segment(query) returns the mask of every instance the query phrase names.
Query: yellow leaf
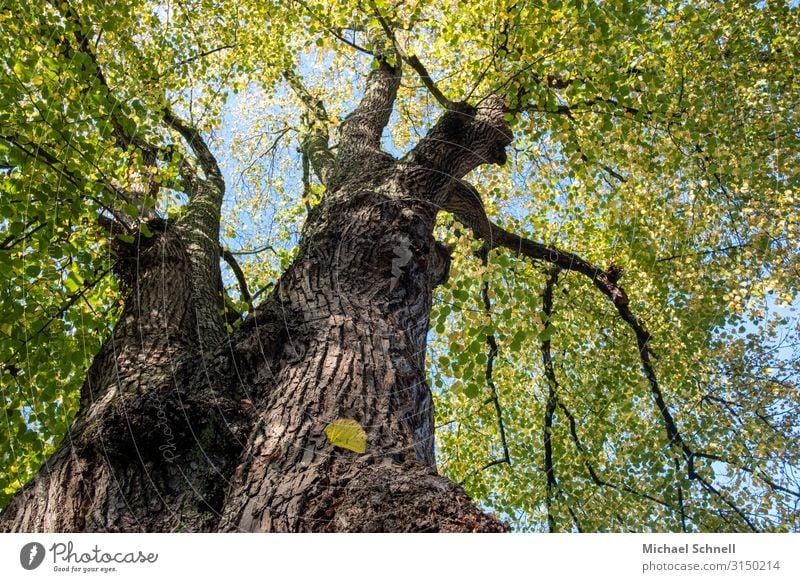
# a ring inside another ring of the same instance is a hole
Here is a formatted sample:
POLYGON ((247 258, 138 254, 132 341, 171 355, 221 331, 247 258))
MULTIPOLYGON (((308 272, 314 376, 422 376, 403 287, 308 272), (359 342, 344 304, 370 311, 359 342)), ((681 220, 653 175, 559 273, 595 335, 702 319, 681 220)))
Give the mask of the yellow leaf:
POLYGON ((365 432, 358 422, 351 419, 341 418, 329 424, 325 429, 326 438, 335 446, 353 451, 361 454, 365 453, 367 436, 365 432))

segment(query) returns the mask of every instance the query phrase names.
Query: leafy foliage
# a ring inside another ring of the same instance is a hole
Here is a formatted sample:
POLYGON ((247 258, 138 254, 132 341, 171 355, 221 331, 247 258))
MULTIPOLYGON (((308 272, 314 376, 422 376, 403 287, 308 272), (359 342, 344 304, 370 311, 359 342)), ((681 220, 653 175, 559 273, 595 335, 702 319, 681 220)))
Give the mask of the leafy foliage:
MULTIPOLYGON (((800 57, 800 13, 792 3, 556 0, 534 3, 494 0, 426 2, 377 0, 266 2, 103 2, 12 2, 0 15, 4 61, 0 69, 0 276, 0 384, 2 389, 0 505, 36 470, 68 428, 86 369, 119 312, 112 253, 98 216, 125 217, 146 236, 148 212, 177 217, 187 196, 179 168, 192 155, 164 119, 165 108, 179 110, 204 134, 222 163, 227 186, 221 243, 239 260, 254 303, 290 262, 306 213, 324 192, 297 152, 311 124, 332 134, 361 91, 361 80, 373 60, 369 53, 394 42, 407 66, 387 138, 388 151, 401 156, 441 113, 441 98, 476 103, 490 94, 503 95, 515 130, 508 165, 473 173, 489 218, 512 232, 579 255, 594 265, 619 273, 633 312, 649 332, 654 374, 684 446, 670 434, 634 333, 609 300, 581 273, 558 271, 504 249, 486 249, 447 212, 440 215, 439 236, 455 248, 449 282, 437 291, 431 316, 430 377, 436 400, 439 467, 478 500, 525 530, 798 530, 798 447, 798 324, 800 169, 797 62, 800 57), (324 104, 328 121, 312 120, 290 74, 324 104), (154 144, 153 160, 139 142, 154 144)), ((243 313, 252 308, 231 271, 225 274, 231 309, 243 313)))

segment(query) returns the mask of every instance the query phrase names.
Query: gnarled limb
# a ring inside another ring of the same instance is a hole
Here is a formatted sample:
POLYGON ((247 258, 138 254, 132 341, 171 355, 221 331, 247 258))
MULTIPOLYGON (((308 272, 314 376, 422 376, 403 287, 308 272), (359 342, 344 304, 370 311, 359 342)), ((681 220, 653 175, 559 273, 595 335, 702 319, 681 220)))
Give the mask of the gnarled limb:
POLYGON ((401 160, 406 179, 412 189, 416 183, 425 182, 433 203, 443 204, 455 182, 477 167, 486 164, 504 165, 506 158, 505 148, 512 142, 512 133, 505 116, 505 105, 500 97, 489 97, 476 107, 466 103, 454 104, 454 108, 445 112, 418 145, 401 160))
MULTIPOLYGON (((627 307, 629 302, 626 292, 616 283, 620 273, 613 269, 605 271, 572 253, 542 244, 514 234, 491 222, 487 216, 478 191, 470 184, 464 181, 455 182, 449 196, 442 206, 444 210, 453 213, 457 219, 470 228, 492 248, 503 247, 530 258, 550 263, 565 270, 578 272, 588 277, 599 290, 611 299, 616 307, 628 313, 627 307)), ((622 316, 627 321, 631 317, 622 316)))
POLYGON ((480 195, 472 185, 464 181, 456 181, 443 205, 443 209, 453 213, 456 218, 467 226, 491 248, 504 247, 514 252, 532 259, 547 262, 565 270, 578 272, 590 278, 595 287, 611 299, 619 314, 635 334, 641 366, 649 385, 671 447, 675 447, 676 455, 683 457, 688 478, 699 482, 704 489, 736 513, 749 530, 758 531, 757 527, 739 507, 696 470, 695 459, 708 456, 696 452, 683 437, 666 402, 652 362, 649 344, 651 336, 644 326, 631 312, 627 295, 617 282, 621 273, 616 267, 604 270, 571 253, 541 244, 509 232, 489 220, 482 203, 480 195))

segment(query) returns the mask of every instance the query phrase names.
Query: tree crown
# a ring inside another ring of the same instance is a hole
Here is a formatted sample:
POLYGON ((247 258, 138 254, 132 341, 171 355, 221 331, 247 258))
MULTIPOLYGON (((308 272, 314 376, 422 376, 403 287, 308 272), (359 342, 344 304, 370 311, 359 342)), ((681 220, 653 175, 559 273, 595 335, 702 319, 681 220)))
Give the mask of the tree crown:
MULTIPOLYGON (((502 105, 495 119, 500 150, 465 141, 475 158, 438 217, 437 235, 454 254, 448 281, 435 293, 427 364, 436 402, 438 459, 441 470, 522 530, 794 530, 798 529, 798 327, 797 312, 800 195, 797 62, 800 56, 798 7, 782 2, 635 2, 478 0, 470 3, 373 0, 214 3, 70 2, 13 2, 0 15, 4 61, 0 75, 0 275, 0 369, 4 414, 0 427, 0 506, 35 471, 68 429, 86 369, 116 320, 125 294, 124 248, 152 237, 163 221, 198 230, 222 248, 227 330, 232 334, 293 258, 306 214, 343 180, 330 161, 349 149, 399 162, 424 153, 422 137, 502 105), (378 134, 359 126, 366 118, 378 134)), ((461 180, 459 165, 444 172, 461 180)))

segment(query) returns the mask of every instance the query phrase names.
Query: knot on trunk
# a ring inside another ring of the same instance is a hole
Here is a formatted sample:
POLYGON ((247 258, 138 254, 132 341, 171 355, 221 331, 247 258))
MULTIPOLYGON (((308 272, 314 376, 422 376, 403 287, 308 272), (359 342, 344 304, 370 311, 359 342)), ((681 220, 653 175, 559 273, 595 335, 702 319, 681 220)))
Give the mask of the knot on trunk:
MULTIPOLYGON (((251 420, 240 402, 207 386, 199 390, 194 380, 180 369, 176 373, 175 384, 171 381, 158 384, 136 381, 140 385, 136 391, 119 393, 110 399, 97 401, 86 421, 86 429, 80 437, 82 446, 94 447, 106 454, 133 462, 148 461, 171 464, 181 462, 190 451, 199 449, 206 452, 224 452, 236 456, 245 440, 251 420)), ((194 359, 183 368, 190 369, 198 362, 194 359)), ((226 380, 217 377, 218 386, 224 386, 226 380)))

